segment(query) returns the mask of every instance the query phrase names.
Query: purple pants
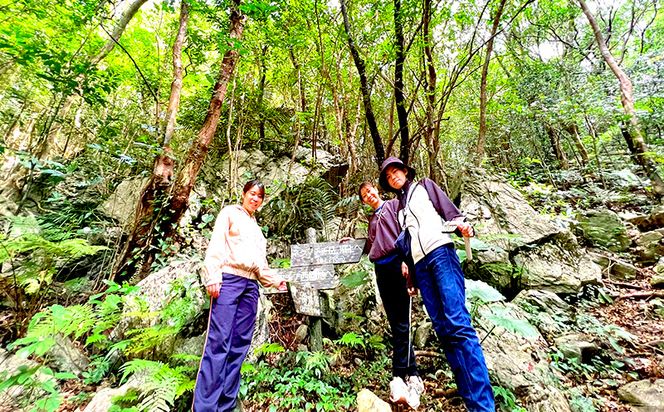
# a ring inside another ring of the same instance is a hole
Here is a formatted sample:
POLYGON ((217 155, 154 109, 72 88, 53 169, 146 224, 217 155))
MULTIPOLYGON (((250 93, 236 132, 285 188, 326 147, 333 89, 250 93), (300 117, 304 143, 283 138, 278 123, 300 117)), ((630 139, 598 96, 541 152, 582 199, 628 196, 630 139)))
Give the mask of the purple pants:
POLYGON ((211 300, 206 343, 200 364, 195 387, 192 411, 197 412, 226 412, 234 409, 240 384, 240 369, 249 349, 255 324, 259 294, 257 281, 248 279, 231 274, 223 273, 223 280, 219 297, 211 300))

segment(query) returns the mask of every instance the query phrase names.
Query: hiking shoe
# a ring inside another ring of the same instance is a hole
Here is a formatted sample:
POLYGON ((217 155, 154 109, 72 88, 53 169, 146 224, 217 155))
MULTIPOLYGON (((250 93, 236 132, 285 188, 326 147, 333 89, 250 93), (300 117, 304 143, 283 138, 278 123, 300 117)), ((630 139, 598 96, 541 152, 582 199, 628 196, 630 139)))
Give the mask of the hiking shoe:
POLYGON ((407 403, 409 395, 409 388, 401 377, 394 377, 390 384, 390 401, 394 403, 400 404, 407 403))

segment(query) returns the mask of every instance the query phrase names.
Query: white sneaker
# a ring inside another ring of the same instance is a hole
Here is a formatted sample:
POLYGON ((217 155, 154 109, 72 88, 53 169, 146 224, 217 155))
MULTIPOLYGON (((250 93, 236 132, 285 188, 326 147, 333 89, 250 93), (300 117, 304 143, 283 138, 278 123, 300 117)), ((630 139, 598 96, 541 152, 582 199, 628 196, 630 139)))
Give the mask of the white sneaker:
POLYGON ((407 403, 409 396, 409 389, 403 379, 399 377, 395 377, 390 383, 390 401, 394 403, 400 404, 407 403))
POLYGON ((413 375, 415 376, 409 376, 406 381, 407 387, 408 385, 409 390, 413 391, 420 395, 425 392, 425 388, 422 380, 419 376, 413 375))
POLYGON ((422 379, 418 376, 411 376, 407 378, 408 395, 407 399, 407 403, 412 409, 416 410, 420 405, 420 395, 425 391, 424 385, 422 379))

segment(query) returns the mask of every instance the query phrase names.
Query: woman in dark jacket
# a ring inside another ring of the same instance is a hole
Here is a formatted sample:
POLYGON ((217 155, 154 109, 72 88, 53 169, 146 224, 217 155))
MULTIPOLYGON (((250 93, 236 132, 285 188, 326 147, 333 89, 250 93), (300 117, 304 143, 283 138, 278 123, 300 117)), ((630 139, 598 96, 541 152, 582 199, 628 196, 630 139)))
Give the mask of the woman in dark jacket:
POLYGON ((495 412, 495 405, 487 368, 478 337, 471 323, 470 315, 465 305, 465 289, 463 273, 450 235, 446 229, 451 223, 465 236, 474 236, 472 227, 443 191, 430 178, 414 182, 415 170, 396 158, 390 157, 383 162, 380 175, 380 183, 384 190, 396 193, 399 200, 398 222, 410 233, 410 251, 414 264, 414 285, 419 288, 422 298, 455 377, 458 390, 470 412, 495 412))
POLYGON ((407 403, 413 408, 418 408, 420 401, 420 395, 424 390, 424 386, 418 372, 410 335, 410 322, 411 298, 408 294, 406 280, 402 274, 402 261, 395 248, 394 244, 400 230, 397 220, 398 199, 383 201, 374 185, 369 182, 364 182, 360 186, 358 191, 361 201, 371 207, 374 211, 369 220, 367 243, 364 248, 368 253, 370 261, 374 262, 377 285, 390 326, 392 335, 393 354, 392 358, 393 370, 393 379, 390 384, 391 395, 390 400, 396 403, 407 403))

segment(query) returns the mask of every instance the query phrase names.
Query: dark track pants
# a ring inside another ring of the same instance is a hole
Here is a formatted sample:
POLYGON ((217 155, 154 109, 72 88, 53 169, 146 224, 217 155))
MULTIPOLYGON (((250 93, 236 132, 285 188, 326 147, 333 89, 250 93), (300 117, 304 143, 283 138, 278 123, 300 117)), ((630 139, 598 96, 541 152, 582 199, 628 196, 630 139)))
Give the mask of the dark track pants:
POLYGON ((398 376, 403 378, 407 375, 418 375, 416 362, 412 344, 409 348, 409 297, 407 293, 406 282, 401 272, 401 260, 396 258, 385 264, 375 264, 377 285, 390 326, 392 335, 391 341, 393 348, 392 364, 393 368, 393 376, 398 376), (410 351, 410 362, 408 362, 408 351, 410 351))
POLYGON ((478 337, 471 323, 470 315, 465 305, 465 288, 464 279, 459 260, 452 243, 435 249, 415 264, 415 279, 433 326, 442 344, 447 359, 454 374, 459 393, 463 398, 469 412, 494 412, 495 408, 492 390, 485 361, 478 337))
POLYGON ((234 410, 240 383, 240 368, 247 354, 251 341, 255 324, 259 294, 257 281, 230 274, 224 273, 219 297, 211 300, 206 342, 197 377, 192 408, 193 412, 225 412, 234 410))

